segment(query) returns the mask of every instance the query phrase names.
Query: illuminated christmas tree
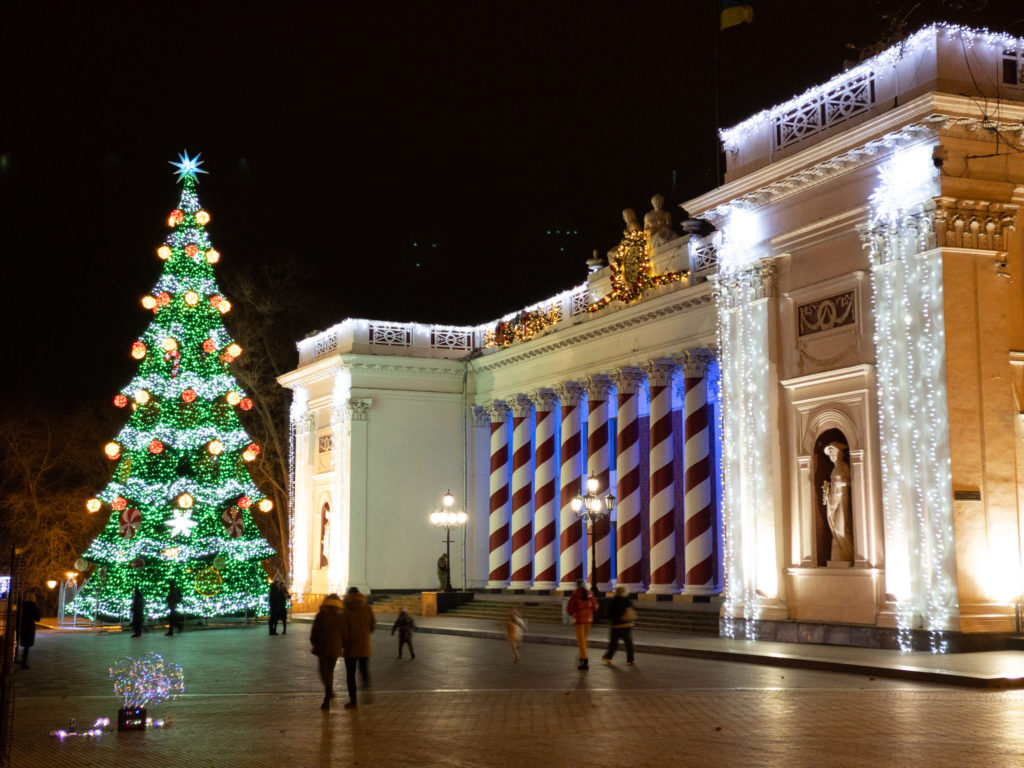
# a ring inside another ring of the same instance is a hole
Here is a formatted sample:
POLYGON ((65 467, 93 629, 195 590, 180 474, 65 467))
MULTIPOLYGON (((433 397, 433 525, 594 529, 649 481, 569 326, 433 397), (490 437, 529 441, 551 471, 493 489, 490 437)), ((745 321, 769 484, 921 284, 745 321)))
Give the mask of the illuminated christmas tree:
POLYGON ((160 279, 141 304, 155 316, 130 353, 140 362, 136 376, 114 399, 115 406, 130 409, 127 424, 104 451, 116 465, 110 484, 86 505, 90 512, 109 511, 110 521, 82 556, 97 567, 72 604, 79 614, 124 619, 129 615, 133 591, 138 586, 145 598, 148 618, 166 617, 169 581, 173 579, 184 596, 178 612, 202 617, 268 610, 267 577, 260 561, 276 555, 254 525, 252 511, 269 512, 273 504, 253 483, 246 464, 259 458, 260 450, 242 427, 236 409, 249 410, 253 405, 231 375, 229 365, 242 351, 227 333, 221 318, 231 307, 216 285, 213 266, 220 259, 205 230, 211 216, 201 208, 195 187, 201 161, 184 153, 174 165, 183 188, 178 206, 169 216, 170 237, 156 252, 165 265, 160 279))

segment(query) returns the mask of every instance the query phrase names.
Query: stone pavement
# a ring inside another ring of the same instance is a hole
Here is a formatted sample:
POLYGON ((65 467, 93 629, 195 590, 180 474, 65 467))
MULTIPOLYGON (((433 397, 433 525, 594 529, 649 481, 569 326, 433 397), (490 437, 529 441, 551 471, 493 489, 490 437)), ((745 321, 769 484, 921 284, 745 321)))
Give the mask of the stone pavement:
MULTIPOLYGON (((157 630, 135 640, 126 633, 40 631, 29 670, 17 672, 12 766, 138 766, 165 763, 181 766, 472 766, 975 766, 1024 765, 1024 691, 980 690, 865 674, 855 675, 759 663, 755 665, 640 651, 636 667, 626 667, 621 656, 607 668, 593 651, 590 672, 575 670, 575 650, 561 644, 568 628, 530 626, 526 636, 554 640, 525 644, 520 663, 513 663, 507 643, 474 636, 435 633, 436 628, 497 635, 498 627, 468 620, 464 629, 444 617, 417 618, 416 661, 395 659, 396 643, 383 616, 371 665, 375 697, 355 710, 318 710, 322 694, 308 643, 308 625, 292 620, 288 635, 269 638, 261 625, 194 631, 168 639, 157 630), (98 716, 115 717, 117 706, 106 671, 118 658, 156 650, 185 670, 186 694, 154 708, 150 714, 170 720, 166 729, 58 741, 48 733, 74 717, 82 725, 98 716)), ((603 642, 607 628, 596 627, 593 645, 603 642)), ((340 702, 345 700, 342 674, 338 675, 340 702)), ((811 648, 788 647, 798 655, 811 648)), ((663 637, 659 649, 672 647, 663 637)))

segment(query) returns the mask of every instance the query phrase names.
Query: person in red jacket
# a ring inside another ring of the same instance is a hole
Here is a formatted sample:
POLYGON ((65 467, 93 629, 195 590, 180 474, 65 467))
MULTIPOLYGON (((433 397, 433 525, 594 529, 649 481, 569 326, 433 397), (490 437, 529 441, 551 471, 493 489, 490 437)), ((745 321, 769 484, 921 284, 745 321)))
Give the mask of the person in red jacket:
POLYGON ((567 606, 567 611, 573 618, 579 653, 579 659, 578 670, 589 670, 587 643, 589 631, 594 619, 594 615, 598 608, 597 600, 587 588, 582 579, 577 579, 576 584, 576 589, 571 596, 567 606))

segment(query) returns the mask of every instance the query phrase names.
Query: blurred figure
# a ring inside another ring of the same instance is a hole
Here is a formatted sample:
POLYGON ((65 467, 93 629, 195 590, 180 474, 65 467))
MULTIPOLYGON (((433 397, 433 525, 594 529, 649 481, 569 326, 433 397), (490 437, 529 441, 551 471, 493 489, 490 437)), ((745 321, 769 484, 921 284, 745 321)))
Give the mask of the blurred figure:
POLYGON ((179 634, 183 633, 184 625, 184 618, 177 612, 177 608, 180 604, 182 600, 182 594, 180 590, 177 586, 175 580, 170 579, 167 598, 167 606, 169 610, 169 627, 166 635, 171 637, 174 633, 174 629, 177 625, 179 634))
POLYGON ((342 617, 343 607, 341 598, 334 592, 325 597, 313 622, 310 638, 312 653, 318 657, 318 668, 325 692, 321 710, 330 709, 330 700, 334 698, 333 681, 336 664, 343 651, 342 632, 342 617))
POLYGON ((406 609, 403 607, 392 627, 391 634, 394 635, 397 629, 399 636, 398 658, 401 659, 404 644, 408 646, 411 659, 415 659, 415 655, 412 642, 412 633, 415 626, 413 619, 406 609))
POLYGON ((278 622, 282 622, 282 635, 286 634, 287 626, 287 609, 288 591, 282 579, 278 578, 270 585, 269 600, 269 635, 277 635, 277 628, 278 622))
POLYGON ((578 670, 589 670, 587 647, 587 641, 590 629, 593 623, 594 615, 598 608, 597 600, 586 586, 582 579, 577 579, 576 588, 571 597, 567 606, 567 611, 573 618, 579 654, 578 670))
POLYGON ((35 600, 35 595, 34 591, 27 591, 24 596, 22 603, 18 635, 20 644, 22 648, 21 661, 21 669, 28 669, 28 661, 29 649, 34 645, 36 630, 36 624, 40 619, 40 613, 35 600))
POLYGON ((342 637, 349 701, 344 706, 348 709, 357 708, 356 691, 356 670, 358 666, 364 689, 364 703, 370 703, 370 685, 368 669, 368 660, 372 653, 370 637, 376 626, 375 614, 358 588, 353 586, 348 591, 343 601, 344 609, 342 616, 342 637))
POLYGON ((144 620, 145 600, 140 588, 136 587, 133 592, 131 607, 131 613, 133 633, 132 637, 141 637, 142 631, 144 620))
POLYGON ((526 624, 517 608, 513 607, 509 612, 505 622, 505 630, 508 641, 512 649, 515 663, 519 660, 519 653, 518 646, 522 639, 526 624))
POLYGON ((627 657, 627 665, 634 665, 634 649, 631 632, 636 616, 636 612, 628 596, 628 588, 621 584, 616 587, 614 595, 609 604, 609 613, 610 633, 608 649, 602 658, 605 663, 610 664, 621 638, 625 646, 627 657))

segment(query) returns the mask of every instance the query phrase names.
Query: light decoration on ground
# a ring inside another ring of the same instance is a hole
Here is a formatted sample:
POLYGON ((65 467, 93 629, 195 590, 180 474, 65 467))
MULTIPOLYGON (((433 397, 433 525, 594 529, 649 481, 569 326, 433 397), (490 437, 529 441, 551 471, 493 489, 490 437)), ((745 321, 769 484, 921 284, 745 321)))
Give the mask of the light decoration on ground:
POLYGON ((932 145, 923 143, 896 149, 879 167, 879 184, 870 198, 871 220, 861 233, 871 253, 878 387, 879 426, 886 550, 886 591, 894 601, 901 649, 912 650, 912 629, 920 617, 933 653, 946 652, 948 644, 943 633, 956 625, 957 589, 953 530, 952 487, 946 383, 942 250, 935 248, 932 227, 933 197, 938 194, 937 172, 931 160, 932 145))
POLYGON ((893 46, 845 71, 841 74, 790 99, 758 113, 733 127, 719 130, 719 135, 723 148, 728 151, 735 151, 746 138, 781 116, 799 107, 803 104, 820 98, 859 78, 882 72, 893 67, 901 60, 921 49, 933 51, 941 35, 961 43, 967 51, 977 45, 982 45, 997 51, 1024 49, 1024 39, 1003 33, 995 33, 985 29, 976 29, 959 25, 938 23, 927 26, 893 46))
POLYGON ((650 251, 647 234, 642 231, 633 231, 625 234, 609 264, 611 275, 612 290, 609 294, 588 306, 588 311, 596 312, 616 300, 629 305, 640 300, 645 292, 653 287, 683 280, 686 276, 686 272, 667 272, 655 275, 653 265, 650 260, 650 251))
POLYGON ((113 693, 121 700, 123 709, 138 709, 159 704, 183 694, 185 690, 183 671, 179 665, 165 663, 163 657, 156 653, 149 653, 139 658, 129 657, 123 658, 110 667, 109 676, 113 681, 113 693))
POLYGON ((72 737, 99 737, 110 727, 110 719, 101 717, 96 719, 92 725, 84 730, 79 729, 75 719, 71 720, 67 728, 51 731, 50 735, 55 737, 62 742, 67 738, 72 737))
POLYGON ((756 623, 761 614, 762 598, 775 598, 778 589, 774 539, 771 452, 773 436, 768 420, 771 385, 768 352, 770 345, 768 317, 772 278, 771 267, 759 261, 761 237, 755 211, 734 210, 721 231, 719 273, 711 279, 718 312, 718 340, 721 376, 721 434, 725 451, 722 457, 722 504, 725 582, 724 631, 727 636, 736 637, 735 617, 744 616, 745 637, 756 640, 756 623))
POLYGON ((115 447, 113 478, 88 506, 91 512, 109 506, 110 519, 82 557, 106 573, 105 579, 89 578, 70 608, 91 619, 96 614, 118 621, 129 617, 132 591, 140 587, 146 599, 148 618, 156 620, 166 616, 167 581, 174 579, 183 590, 182 614, 202 617, 267 611, 266 573, 260 562, 275 555, 252 521, 252 510, 237 503, 243 498, 258 506, 265 498, 250 476, 242 454, 254 443, 239 421, 235 405, 247 399, 226 362, 214 351, 230 349, 235 343, 223 324, 222 313, 230 306, 218 286, 210 257, 211 245, 195 186, 199 160, 183 154, 177 164, 182 185, 178 206, 169 221, 172 228, 160 250, 162 274, 151 293, 158 310, 131 350, 139 369, 120 394, 131 401, 127 422, 111 445, 115 447), (220 520, 224 510, 238 508, 242 532, 231 537, 220 520), (214 596, 196 591, 196 574, 209 570, 203 583, 221 582, 214 596), (119 512, 111 506, 119 498, 127 503, 119 512), (209 452, 215 442, 222 447, 218 457, 209 452))

